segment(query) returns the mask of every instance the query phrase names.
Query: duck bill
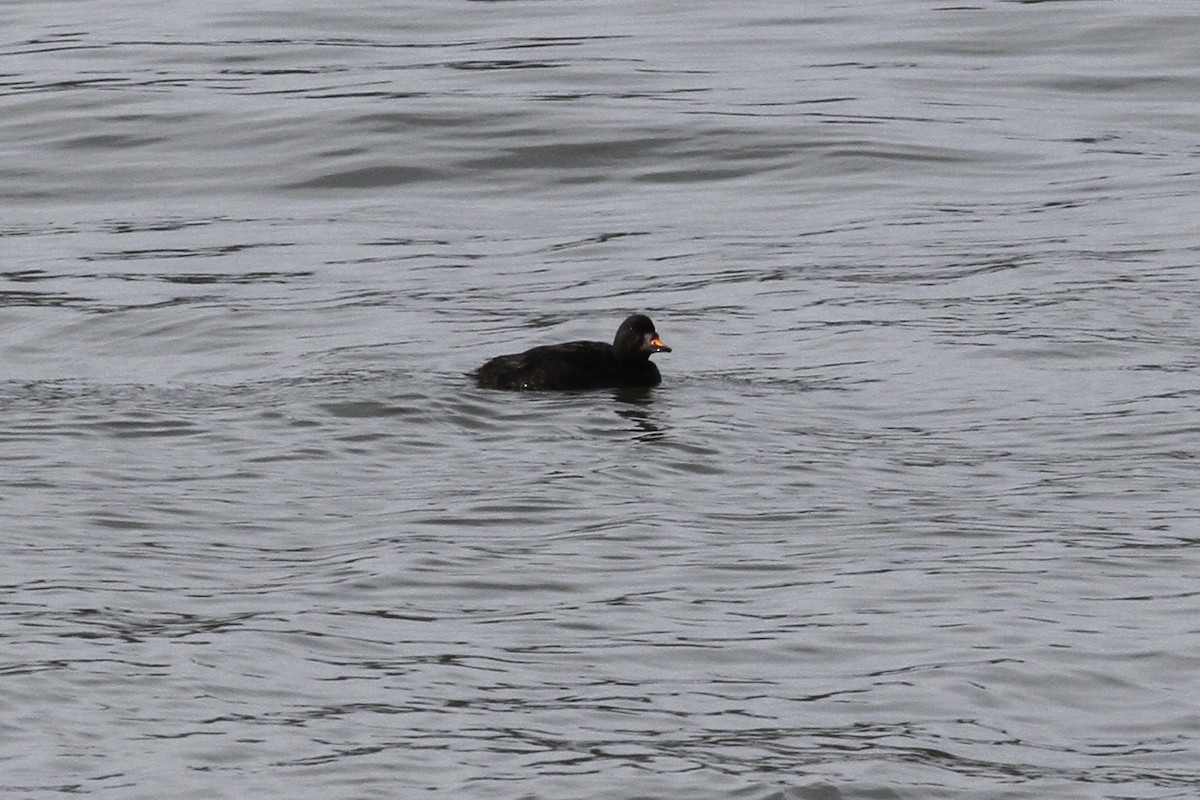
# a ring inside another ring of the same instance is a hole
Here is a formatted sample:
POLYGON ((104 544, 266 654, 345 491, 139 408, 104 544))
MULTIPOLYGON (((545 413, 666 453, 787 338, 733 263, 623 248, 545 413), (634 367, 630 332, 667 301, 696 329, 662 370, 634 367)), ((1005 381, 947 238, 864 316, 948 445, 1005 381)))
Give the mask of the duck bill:
POLYGON ((651 338, 649 343, 653 349, 652 352, 671 352, 672 348, 668 347, 657 335, 651 338))

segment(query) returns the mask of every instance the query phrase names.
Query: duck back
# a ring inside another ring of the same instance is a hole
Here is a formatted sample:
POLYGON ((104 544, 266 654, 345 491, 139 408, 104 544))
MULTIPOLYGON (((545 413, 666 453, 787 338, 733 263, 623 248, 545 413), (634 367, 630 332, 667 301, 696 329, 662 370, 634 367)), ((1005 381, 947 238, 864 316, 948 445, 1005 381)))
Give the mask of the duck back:
POLYGON ((482 388, 521 390, 560 390, 642 386, 655 386, 661 382, 659 369, 648 359, 633 361, 617 361, 612 344, 593 341, 576 341, 560 344, 535 347, 522 353, 498 356, 487 362, 474 373, 477 382, 482 388))

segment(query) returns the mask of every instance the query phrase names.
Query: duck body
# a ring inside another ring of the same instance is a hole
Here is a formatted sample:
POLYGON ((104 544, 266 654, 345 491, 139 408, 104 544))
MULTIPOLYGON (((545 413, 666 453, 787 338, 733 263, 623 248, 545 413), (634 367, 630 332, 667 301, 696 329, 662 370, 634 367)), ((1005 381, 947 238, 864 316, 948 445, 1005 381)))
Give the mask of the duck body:
POLYGON ((594 341, 578 341, 535 347, 522 353, 498 356, 490 360, 473 373, 478 385, 484 388, 512 390, 583 390, 605 388, 657 386, 661 381, 661 374, 649 356, 655 352, 671 352, 658 336, 651 321, 645 315, 633 315, 622 323, 612 344, 594 341))

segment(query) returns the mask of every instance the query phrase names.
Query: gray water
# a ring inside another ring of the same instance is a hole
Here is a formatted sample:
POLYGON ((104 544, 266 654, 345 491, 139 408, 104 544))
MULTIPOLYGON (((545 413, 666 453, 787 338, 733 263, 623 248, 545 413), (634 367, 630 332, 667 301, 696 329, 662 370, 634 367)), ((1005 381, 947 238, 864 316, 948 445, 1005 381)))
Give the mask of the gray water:
POLYGON ((16 798, 716 798, 720 800, 950 798, 1194 798, 1200 781, 1200 421, 1200 7, 1190 3, 481 2, 382 4, 24 2, 0 6, 0 587, 0 795, 16 798), (477 390, 465 373, 495 354, 576 338, 608 339, 630 311, 649 312, 673 352, 656 356, 665 380, 656 390, 523 395, 477 390))

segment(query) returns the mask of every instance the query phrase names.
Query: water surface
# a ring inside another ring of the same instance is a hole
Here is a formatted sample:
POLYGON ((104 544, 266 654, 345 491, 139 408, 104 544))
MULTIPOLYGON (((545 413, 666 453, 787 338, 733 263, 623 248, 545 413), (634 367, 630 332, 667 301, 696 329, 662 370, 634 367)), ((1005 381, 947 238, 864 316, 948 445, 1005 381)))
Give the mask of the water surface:
POLYGON ((519 1, 338 7, 9 3, 0 47, 0 364, 2 479, 0 789, 15 797, 172 797, 801 798, 1192 798, 1197 784, 1200 500, 1195 488, 1200 325, 1197 14, 1184 4, 1040 3, 922 4, 543 3, 519 1), (609 338, 629 311, 649 312, 673 352, 656 356, 665 380, 656 390, 518 395, 475 389, 465 374, 491 356, 557 340, 609 338))

